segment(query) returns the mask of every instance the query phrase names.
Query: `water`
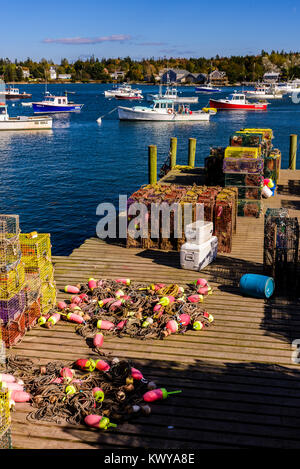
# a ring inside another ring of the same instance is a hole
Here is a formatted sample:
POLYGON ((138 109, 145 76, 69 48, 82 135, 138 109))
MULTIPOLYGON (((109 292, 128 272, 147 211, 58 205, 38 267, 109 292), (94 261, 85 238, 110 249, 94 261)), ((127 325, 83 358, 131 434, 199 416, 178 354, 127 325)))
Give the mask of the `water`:
MULTIPOLYGON (((300 105, 292 104, 290 98, 272 101, 267 112, 220 112, 207 123, 120 122, 116 111, 104 117, 100 126, 96 121, 98 117, 108 113, 118 105, 134 105, 128 101, 124 102, 104 98, 103 91, 112 85, 90 84, 69 84, 65 85, 48 85, 48 91, 61 94, 66 90, 75 91, 76 95, 69 95, 70 100, 85 104, 81 112, 54 116, 53 131, 27 132, 0 132, 0 213, 19 213, 22 232, 34 231, 51 232, 53 251, 55 255, 67 255, 88 237, 95 235, 97 221, 96 208, 100 202, 118 203, 118 194, 129 195, 141 185, 147 183, 148 172, 147 145, 156 144, 158 151, 158 170, 168 155, 170 137, 178 137, 178 164, 187 164, 188 137, 197 138, 196 165, 202 166, 211 146, 227 146, 230 133, 243 127, 255 127, 272 128, 275 134, 274 145, 282 150, 282 168, 288 167, 289 135, 298 131, 300 124, 300 105)), ((32 101, 41 99, 45 90, 44 85, 20 85, 20 90, 32 93, 32 101)), ((33 114, 31 108, 22 107, 19 101, 9 102, 9 115, 33 114)), ((208 96, 199 94, 199 105, 192 105, 192 109, 202 108, 208 104, 208 96)), ((194 95, 194 87, 181 87, 182 94, 194 95)), ((141 86, 144 95, 149 92, 157 91, 157 87, 141 86)))

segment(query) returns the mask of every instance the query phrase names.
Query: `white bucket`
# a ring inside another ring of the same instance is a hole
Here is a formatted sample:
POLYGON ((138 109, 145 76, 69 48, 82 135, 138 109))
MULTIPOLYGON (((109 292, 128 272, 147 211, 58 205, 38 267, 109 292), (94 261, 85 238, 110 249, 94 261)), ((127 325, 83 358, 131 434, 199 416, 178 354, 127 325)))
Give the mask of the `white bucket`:
POLYGON ((272 196, 273 194, 271 190, 268 186, 265 185, 262 190, 262 196, 266 198, 268 198, 272 196))

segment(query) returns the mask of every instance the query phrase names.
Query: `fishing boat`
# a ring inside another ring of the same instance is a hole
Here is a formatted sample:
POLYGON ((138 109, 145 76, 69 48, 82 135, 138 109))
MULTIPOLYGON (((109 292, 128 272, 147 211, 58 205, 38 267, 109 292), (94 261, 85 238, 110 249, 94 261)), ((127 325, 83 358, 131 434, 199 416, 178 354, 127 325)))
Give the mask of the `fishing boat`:
POLYGON ((143 99, 143 95, 142 94, 135 91, 129 91, 127 92, 123 92, 119 94, 115 94, 115 99, 124 100, 141 100, 143 99))
POLYGON ((108 98, 111 98, 116 96, 117 95, 125 95, 129 93, 143 94, 142 93, 142 91, 138 89, 133 89, 130 84, 124 83, 122 85, 116 86, 112 89, 110 90, 104 91, 104 96, 108 98))
POLYGON ((20 90, 17 88, 9 86, 7 89, 3 90, 0 91, 0 98, 13 99, 27 99, 31 97, 33 95, 24 92, 20 93, 20 90))
POLYGON ((209 83, 199 86, 195 87, 195 92, 198 93, 217 93, 222 92, 222 89, 215 87, 209 83))
POLYGON ((46 91, 44 100, 39 102, 33 102, 32 105, 34 113, 61 113, 79 111, 83 108, 83 104, 77 104, 68 100, 67 93, 66 91, 64 96, 55 96, 46 91))
POLYGON ((25 116, 9 117, 7 110, 7 105, 4 103, 0 103, 0 131, 17 130, 48 130, 52 128, 52 118, 45 116, 41 117, 31 116, 25 116))
POLYGON ((189 106, 190 105, 178 104, 178 105, 171 100, 161 99, 156 99, 151 106, 142 106, 126 107, 118 106, 118 115, 120 120, 141 121, 183 121, 187 122, 194 121, 209 121, 211 115, 217 113, 216 109, 205 108, 197 111, 192 111, 189 106))
POLYGON ((261 99, 282 99, 283 95, 283 94, 278 91, 276 91, 274 87, 261 85, 263 86, 256 86, 254 90, 249 90, 245 92, 247 98, 250 99, 254 98, 261 99))
POLYGON ((268 102, 258 102, 250 103, 246 98, 245 93, 236 93, 236 92, 223 99, 218 100, 212 99, 209 100, 209 106, 213 108, 220 110, 235 110, 256 111, 267 111, 268 102))
POLYGON ((195 97, 191 96, 178 96, 178 91, 176 87, 174 87, 170 88, 168 85, 164 94, 162 94, 161 84, 160 86, 158 94, 147 94, 147 98, 146 96, 147 101, 153 101, 159 99, 164 99, 171 100, 176 103, 196 103, 198 102, 198 98, 196 95, 195 97))

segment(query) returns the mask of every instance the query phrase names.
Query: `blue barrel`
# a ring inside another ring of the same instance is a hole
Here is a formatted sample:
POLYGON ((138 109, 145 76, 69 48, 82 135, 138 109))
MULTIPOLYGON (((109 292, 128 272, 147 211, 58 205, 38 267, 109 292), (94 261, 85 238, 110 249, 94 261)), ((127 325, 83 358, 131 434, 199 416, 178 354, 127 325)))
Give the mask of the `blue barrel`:
POLYGON ((255 274, 246 274, 241 277, 239 286, 241 292, 245 295, 251 296, 257 298, 270 298, 274 291, 275 286, 274 279, 271 277, 255 274))

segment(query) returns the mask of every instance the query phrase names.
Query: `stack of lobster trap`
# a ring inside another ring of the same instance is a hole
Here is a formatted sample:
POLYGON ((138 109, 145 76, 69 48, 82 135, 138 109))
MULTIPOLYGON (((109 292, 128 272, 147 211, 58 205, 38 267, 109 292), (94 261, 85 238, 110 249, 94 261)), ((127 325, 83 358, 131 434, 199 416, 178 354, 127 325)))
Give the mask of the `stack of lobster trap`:
POLYGON ((299 240, 299 224, 297 218, 290 218, 287 209, 282 208, 278 209, 267 209, 264 222, 264 271, 267 276, 274 277, 276 289, 275 291, 277 296, 282 296, 294 298, 299 297, 299 267, 298 262, 299 240))
POLYGON ((230 187, 235 186, 238 192, 238 216, 259 217, 262 210, 262 192, 264 184, 264 178, 271 178, 276 185, 279 175, 281 152, 277 149, 272 149, 272 142, 273 134, 271 129, 244 129, 234 133, 230 138, 230 145, 224 150, 223 170, 225 177, 224 182, 226 186, 230 187))
POLYGON ((223 188, 219 186, 185 186, 157 184, 142 187, 128 199, 127 247, 136 247, 148 249, 159 249, 180 251, 182 245, 186 243, 185 228, 188 223, 198 220, 197 208, 202 205, 203 209, 204 221, 213 222, 214 228, 214 234, 218 239, 218 252, 231 252, 232 236, 236 228, 237 200, 237 190, 233 188, 223 188), (174 211, 170 210, 169 220, 170 224, 170 235, 165 237, 163 227, 165 222, 160 211, 155 215, 153 211, 153 205, 157 204, 161 209, 164 202, 171 209, 174 202, 181 207, 180 215, 176 217, 174 211), (146 208, 143 218, 136 223, 136 215, 130 215, 130 207, 136 202, 144 204, 146 208), (191 210, 191 219, 185 219, 185 204, 190 204, 191 210), (180 236, 176 230, 176 222, 181 229, 180 236), (140 232, 142 223, 145 229, 145 233, 140 232))
POLYGON ((39 234, 35 232, 26 234, 20 234, 19 219, 18 215, 0 215, 0 321, 3 341, 7 347, 11 347, 22 339, 26 331, 34 325, 41 314, 45 314, 54 306, 56 299, 56 294, 51 257, 50 234, 39 234))
POLYGON ((0 390, 0 449, 12 449, 11 432, 11 425, 10 404, 10 398, 8 389, 2 387, 0 390))

